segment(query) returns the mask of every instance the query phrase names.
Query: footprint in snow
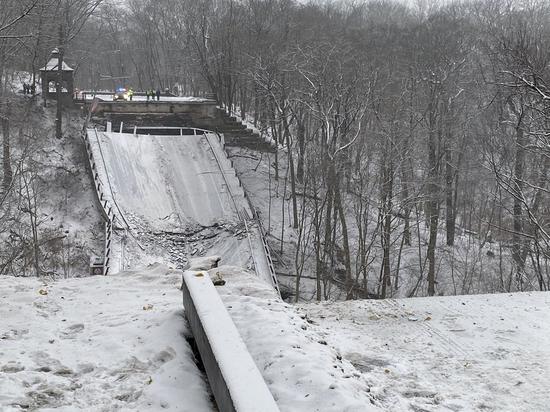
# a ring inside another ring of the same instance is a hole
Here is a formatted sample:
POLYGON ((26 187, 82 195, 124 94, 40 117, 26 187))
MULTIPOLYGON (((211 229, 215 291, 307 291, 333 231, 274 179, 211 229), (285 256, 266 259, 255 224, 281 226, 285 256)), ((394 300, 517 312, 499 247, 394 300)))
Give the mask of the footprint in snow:
POLYGON ((176 357, 176 353, 174 349, 170 347, 167 347, 166 349, 156 354, 154 358, 153 359, 153 363, 158 367, 162 366, 165 363, 175 358, 176 357))
POLYGON ((29 333, 28 329, 12 329, 6 332, 5 332, 1 335, 0 336, 0 340, 13 340, 22 338, 25 335, 29 333))
POLYGON ((27 400, 30 410, 39 410, 43 408, 54 408, 62 405, 64 396, 63 392, 62 392, 56 388, 48 386, 47 384, 42 384, 34 390, 26 393, 26 397, 31 398, 27 400))
POLYGON ((83 323, 77 323, 79 324, 74 324, 70 326, 64 331, 61 334, 63 339, 64 338, 74 338, 75 335, 83 331, 85 327, 83 323))
POLYGON ((25 370, 24 366, 18 362, 12 361, 10 361, 2 366, 1 368, 0 366, 0 372, 7 373, 16 373, 25 370))
POLYGON ((93 372, 96 368, 96 366, 90 363, 86 363, 82 364, 79 364, 78 367, 78 371, 80 375, 87 374, 93 372))
POLYGON ((43 351, 37 351, 39 352, 34 352, 32 356, 37 366, 35 371, 43 373, 51 373, 57 376, 65 377, 74 375, 74 371, 69 368, 65 366, 58 360, 53 358, 47 353, 43 351))

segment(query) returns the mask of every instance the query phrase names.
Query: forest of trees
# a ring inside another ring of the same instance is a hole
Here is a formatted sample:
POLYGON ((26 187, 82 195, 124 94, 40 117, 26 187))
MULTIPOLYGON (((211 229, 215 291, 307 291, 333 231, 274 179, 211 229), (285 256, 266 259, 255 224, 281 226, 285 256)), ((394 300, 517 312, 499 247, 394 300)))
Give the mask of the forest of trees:
POLYGON ((442 2, 417 1, 407 4, 391 1, 300 2, 292 0, 131 0, 125 1, 55 0, 0 0, 6 13, 0 14, 0 113, 3 123, 3 192, 6 196, 12 174, 9 156, 9 99, 6 85, 15 72, 25 71, 35 74, 53 47, 61 46, 75 71, 80 89, 111 89, 123 79, 136 89, 166 88, 183 95, 214 93, 220 105, 250 121, 279 144, 273 160, 273 178, 285 181, 289 220, 295 237, 286 259, 296 277, 296 299, 300 294, 302 276, 314 279, 315 300, 330 298, 331 285, 339 284, 345 298, 429 295, 550 289, 550 222, 548 172, 550 164, 550 89, 550 3, 546 1, 489 0, 442 2))

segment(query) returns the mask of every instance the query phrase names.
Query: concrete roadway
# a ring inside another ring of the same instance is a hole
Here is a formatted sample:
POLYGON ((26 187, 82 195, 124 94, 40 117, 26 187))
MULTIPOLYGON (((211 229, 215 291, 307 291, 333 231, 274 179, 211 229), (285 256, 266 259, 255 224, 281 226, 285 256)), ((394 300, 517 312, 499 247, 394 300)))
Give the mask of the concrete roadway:
POLYGON ((239 218, 227 189, 225 181, 213 155, 207 140, 204 136, 154 136, 99 132, 98 134, 112 190, 118 205, 127 213, 131 213, 145 220, 152 229, 163 230, 166 226, 166 222, 179 223, 183 226, 193 226, 197 224, 207 226, 221 222, 238 222, 239 218))

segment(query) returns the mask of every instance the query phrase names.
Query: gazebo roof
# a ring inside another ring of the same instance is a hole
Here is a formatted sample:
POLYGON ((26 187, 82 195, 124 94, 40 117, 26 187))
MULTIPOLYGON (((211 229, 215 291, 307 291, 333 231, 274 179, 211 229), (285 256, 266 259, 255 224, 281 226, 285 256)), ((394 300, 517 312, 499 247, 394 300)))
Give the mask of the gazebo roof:
MULTIPOLYGON (((50 59, 46 65, 46 66, 40 68, 40 71, 57 71, 58 69, 58 56, 59 52, 57 48, 56 48, 52 51, 50 59)), ((63 60, 62 67, 62 71, 74 71, 74 69, 69 66, 63 60)))

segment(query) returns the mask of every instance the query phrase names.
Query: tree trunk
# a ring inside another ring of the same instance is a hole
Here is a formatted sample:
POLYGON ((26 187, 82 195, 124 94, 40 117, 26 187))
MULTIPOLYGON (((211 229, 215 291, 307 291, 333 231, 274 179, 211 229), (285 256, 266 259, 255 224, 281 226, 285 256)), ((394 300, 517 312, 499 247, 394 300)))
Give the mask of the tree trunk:
POLYGON ((63 112, 62 91, 63 65, 63 57, 64 53, 63 40, 63 29, 62 25, 59 25, 59 29, 58 64, 57 72, 56 93, 57 104, 56 119, 56 138, 61 140, 62 136, 62 116, 63 112))
POLYGON ((295 176, 293 155, 290 138, 290 130, 286 115, 285 109, 283 109, 282 116, 283 117, 284 131, 286 138, 287 149, 291 181, 291 193, 293 212, 293 228, 296 229, 298 228, 298 214, 296 194, 296 180, 295 176))
POLYGON ((303 183, 304 179, 304 167, 305 145, 305 129, 304 118, 298 120, 297 131, 298 153, 297 170, 296 175, 298 182, 303 183))
POLYGON ((402 190, 404 223, 403 236, 404 240, 403 241, 406 246, 411 246, 411 238, 410 219, 411 209, 409 205, 409 184, 407 179, 409 178, 404 168, 403 167, 401 177, 402 175, 402 180, 401 184, 402 190))
POLYGON ((435 251, 437 240, 439 216, 439 194, 438 179, 437 148, 436 135, 437 137, 436 124, 436 115, 432 110, 429 115, 428 148, 428 165, 429 169, 427 186, 428 190, 427 213, 427 217, 429 224, 429 239, 427 253, 427 257, 429 265, 428 270, 428 292, 429 296, 435 295, 435 251))
POLYGON ((381 297, 386 298, 386 287, 391 285, 390 251, 391 237, 391 217, 392 203, 393 181, 393 168, 391 148, 391 142, 390 142, 386 151, 382 174, 382 236, 381 234, 383 252, 382 273, 381 297))
POLYGON ((521 290, 522 288, 525 260, 522 253, 523 243, 523 239, 522 235, 524 230, 523 219, 523 207, 521 199, 523 192, 524 185, 525 147, 526 143, 522 126, 521 119, 516 128, 516 153, 514 169, 514 174, 513 229, 514 229, 513 236, 512 256, 516 265, 516 279, 521 290))
POLYGON ((334 190, 335 204, 338 210, 338 214, 340 219, 340 223, 342 228, 343 245, 344 253, 344 260, 346 271, 346 299, 353 299, 353 280, 351 267, 351 263, 349 242, 346 218, 344 211, 339 187, 336 186, 334 190))
POLYGON ((455 223, 456 219, 455 215, 454 194, 453 188, 454 176, 454 168, 452 164, 452 154, 449 146, 450 142, 447 140, 445 151, 445 168, 446 198, 446 240, 448 246, 453 246, 455 238, 455 223))
POLYGON ((2 138, 3 154, 3 179, 2 183, 3 193, 5 194, 8 192, 12 182, 13 175, 11 165, 10 135, 10 122, 9 117, 10 115, 9 106, 7 102, 4 103, 5 110, 0 112, 2 128, 3 140, 2 138))

